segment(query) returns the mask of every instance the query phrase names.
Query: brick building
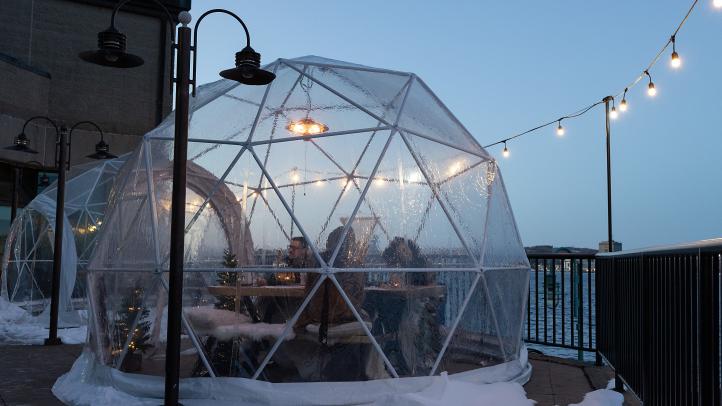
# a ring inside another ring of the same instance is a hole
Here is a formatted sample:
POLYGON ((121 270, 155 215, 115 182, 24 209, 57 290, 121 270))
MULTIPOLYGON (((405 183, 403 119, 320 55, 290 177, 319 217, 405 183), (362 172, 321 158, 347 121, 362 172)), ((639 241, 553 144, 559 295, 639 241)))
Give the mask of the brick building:
MULTIPOLYGON (((131 69, 114 69, 85 63, 78 56, 79 52, 96 49, 98 32, 108 28, 115 0, 1 0, 0 5, 0 243, 4 242, 10 220, 13 186, 18 178, 18 207, 22 207, 37 194, 39 175, 55 172, 55 132, 42 121, 33 122, 26 131, 32 148, 40 152, 33 155, 2 149, 12 144, 26 119, 36 115, 44 115, 68 127, 80 121, 92 120, 102 128, 112 153, 118 155, 132 150, 140 140, 140 136, 155 126, 171 109, 172 101, 169 77, 171 30, 164 13, 151 1, 132 1, 120 11, 116 19, 116 27, 128 36, 128 51, 145 59, 145 65, 131 69)), ((90 127, 82 126, 73 132, 70 154, 71 165, 87 162, 100 136, 90 127)), ((190 10, 191 0, 161 0, 174 16, 182 10, 190 10)))

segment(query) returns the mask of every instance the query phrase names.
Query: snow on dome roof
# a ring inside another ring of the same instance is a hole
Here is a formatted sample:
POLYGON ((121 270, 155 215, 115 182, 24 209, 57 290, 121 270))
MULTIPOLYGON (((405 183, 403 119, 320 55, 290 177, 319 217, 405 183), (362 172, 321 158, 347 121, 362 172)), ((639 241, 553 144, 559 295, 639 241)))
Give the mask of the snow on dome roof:
MULTIPOLYGON (((184 345, 195 348, 180 359, 194 390, 209 390, 208 377, 240 377, 244 393, 263 393, 257 379, 295 387, 289 382, 378 381, 452 373, 472 374, 479 381, 511 380, 528 373, 521 337, 529 267, 497 164, 419 77, 414 74, 374 68, 312 56, 278 60, 266 66, 278 76, 269 86, 244 86, 224 80, 201 86, 192 100, 189 131, 185 249, 184 312, 184 345)), ((124 371, 150 375, 162 370, 162 358, 153 355, 163 351, 169 244, 174 122, 170 117, 148 134, 118 174, 100 235, 88 267, 94 332, 90 334, 93 362, 124 371)), ((370 401, 397 386, 378 383, 349 393, 350 399, 370 401)), ((334 403, 320 391, 313 396, 315 403, 334 403)), ((163 393, 162 384, 143 393, 163 393)))

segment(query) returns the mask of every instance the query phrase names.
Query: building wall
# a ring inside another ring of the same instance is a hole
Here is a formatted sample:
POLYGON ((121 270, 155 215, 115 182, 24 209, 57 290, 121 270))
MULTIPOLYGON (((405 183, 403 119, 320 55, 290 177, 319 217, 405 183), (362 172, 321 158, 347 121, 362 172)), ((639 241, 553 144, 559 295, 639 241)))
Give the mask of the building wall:
MULTIPOLYGON (((113 154, 119 155, 133 150, 139 144, 142 135, 156 126, 171 110, 170 80, 171 34, 174 30, 167 22, 164 13, 150 0, 133 0, 122 9, 116 18, 116 28, 128 36, 127 51, 143 58, 146 64, 133 69, 115 69, 86 63, 77 56, 80 52, 97 49, 97 33, 109 27, 113 7, 120 0, 0 0, 0 247, 9 226, 12 188, 18 167, 22 167, 20 179, 26 181, 19 200, 20 208, 37 193, 37 178, 40 171, 56 169, 56 132, 43 121, 35 121, 26 128, 31 148, 40 152, 34 155, 5 150, 21 131, 25 120, 36 115, 44 115, 67 127, 81 121, 93 121, 101 127, 113 154)), ((73 132, 70 154, 71 165, 92 161, 86 155, 93 153, 100 136, 92 127, 84 125, 73 132)), ((161 0, 175 17, 180 10, 190 10, 190 0, 161 0)))
MULTIPOLYGON (((128 51, 145 59, 145 65, 130 69, 115 69, 85 63, 76 55, 83 51, 96 49, 98 32, 108 27, 114 1, 26 0, 1 0, 0 5, 0 52, 5 58, 0 57, 0 114, 18 118, 22 121, 35 114, 44 114, 69 126, 79 121, 89 120, 97 123, 106 133, 127 136, 114 139, 111 148, 116 153, 129 151, 138 143, 139 136, 151 129, 170 111, 171 101, 168 75, 170 64, 170 28, 155 9, 122 9, 116 19, 116 27, 128 36, 128 51)), ((6 145, 20 132, 0 125, 0 138, 6 145)), ((17 153, 1 151, 0 159, 23 160, 17 153)), ((74 142, 73 146, 84 144, 91 145, 87 152, 92 152, 96 136, 82 142, 74 142)), ((51 142, 42 147, 55 149, 51 142)))

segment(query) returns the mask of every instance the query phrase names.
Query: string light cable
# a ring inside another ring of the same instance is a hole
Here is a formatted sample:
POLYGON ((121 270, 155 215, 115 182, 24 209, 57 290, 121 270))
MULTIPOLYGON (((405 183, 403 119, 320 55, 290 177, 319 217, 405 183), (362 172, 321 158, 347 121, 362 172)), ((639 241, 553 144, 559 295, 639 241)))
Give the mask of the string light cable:
MULTIPOLYGON (((651 76, 650 71, 657 63, 670 46, 672 44, 672 52, 670 61, 670 65, 677 70, 681 65, 681 59, 676 49, 676 43, 677 35, 688 20, 692 12, 696 7, 699 0, 694 0, 683 18, 667 41, 642 72, 638 75, 628 84, 623 89, 612 96, 610 96, 613 104, 609 117, 613 119, 618 117, 618 112, 614 104, 614 100, 621 96, 619 111, 624 112, 628 109, 627 95, 628 91, 638 85, 645 77, 648 78, 647 93, 651 98, 657 94, 657 90, 651 76)), ((549 121, 514 135, 486 145, 483 147, 486 149, 497 145, 504 144, 503 156, 506 157, 510 155, 507 143, 520 137, 534 133, 553 124, 557 124, 556 134, 561 137, 565 134, 565 129, 562 125, 562 120, 576 118, 582 116, 597 106, 605 103, 605 98, 565 116, 549 121)), ((713 0, 713 5, 718 8, 722 8, 722 0, 713 0)))

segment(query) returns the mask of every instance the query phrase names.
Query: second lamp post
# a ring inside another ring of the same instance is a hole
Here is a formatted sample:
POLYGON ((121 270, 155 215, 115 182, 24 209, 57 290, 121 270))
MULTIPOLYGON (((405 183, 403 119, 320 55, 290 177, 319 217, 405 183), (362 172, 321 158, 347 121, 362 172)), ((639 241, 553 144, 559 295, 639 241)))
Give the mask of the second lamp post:
MULTIPOLYGON (((191 43, 190 14, 182 11, 177 20, 182 24, 177 29, 177 44, 172 44, 176 54, 175 65, 176 69, 174 82, 176 86, 173 178, 170 234, 168 320, 165 375, 165 405, 174 406, 178 404, 179 391, 180 341, 181 337, 185 211, 186 201, 186 178, 190 85, 195 95, 196 76, 197 34, 200 22, 207 16, 214 13, 221 13, 229 15, 237 20, 244 29, 246 46, 235 55, 235 67, 220 72, 220 76, 249 85, 267 85, 275 79, 275 74, 259 68, 261 55, 253 50, 250 45, 250 35, 244 22, 232 12, 221 9, 213 9, 202 14, 195 24, 193 43, 191 43), (193 68, 191 72, 191 50, 193 50, 193 68)), ((84 61, 105 66, 123 68, 138 66, 143 63, 143 59, 126 52, 126 36, 115 28, 114 23, 117 12, 127 2, 124 0, 119 2, 113 11, 110 27, 98 34, 99 50, 83 52, 79 55, 84 61)), ((153 1, 169 15, 168 10, 157 0, 153 1)))
POLYGON ((99 126, 91 121, 82 121, 75 124, 69 130, 63 126, 58 126, 56 122, 46 116, 35 116, 25 121, 21 132, 15 139, 13 145, 5 148, 13 151, 34 154, 39 154, 36 150, 29 147, 29 140, 26 134, 27 127, 32 121, 43 120, 50 124, 55 131, 57 154, 56 167, 58 171, 56 198, 53 256, 53 267, 51 287, 50 318, 48 337, 45 341, 45 345, 58 345, 62 343, 58 335, 58 322, 60 306, 59 300, 60 286, 60 279, 62 270, 64 213, 66 173, 70 168, 70 159, 66 158, 68 146, 74 130, 81 125, 92 125, 100 134, 101 140, 96 146, 96 153, 87 156, 94 159, 109 159, 117 157, 109 153, 109 146, 104 141, 103 133, 99 126))

